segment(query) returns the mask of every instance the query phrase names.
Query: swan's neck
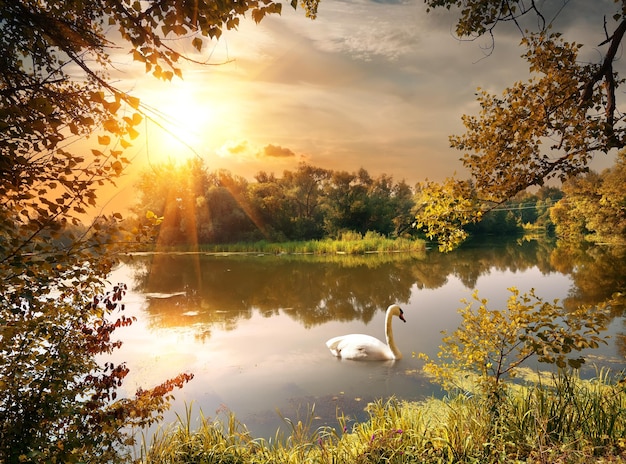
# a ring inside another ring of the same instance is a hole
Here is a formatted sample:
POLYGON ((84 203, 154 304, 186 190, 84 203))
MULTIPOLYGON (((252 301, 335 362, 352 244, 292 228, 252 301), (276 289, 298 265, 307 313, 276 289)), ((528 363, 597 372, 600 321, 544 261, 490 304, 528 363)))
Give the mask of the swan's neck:
POLYGON ((393 354, 395 359, 401 359, 402 355, 395 343, 393 335, 392 324, 393 315, 389 312, 387 312, 386 317, 385 328, 385 332, 387 344, 391 350, 393 354))

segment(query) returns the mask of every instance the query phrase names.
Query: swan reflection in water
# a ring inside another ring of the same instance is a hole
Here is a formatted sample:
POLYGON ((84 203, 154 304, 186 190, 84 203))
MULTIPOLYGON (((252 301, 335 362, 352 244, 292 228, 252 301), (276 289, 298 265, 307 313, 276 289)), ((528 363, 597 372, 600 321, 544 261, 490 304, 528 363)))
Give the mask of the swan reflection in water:
POLYGON ((369 335, 361 334, 350 334, 332 338, 326 342, 327 346, 334 355, 340 358, 353 360, 364 361, 397 360, 402 358, 402 354, 395 344, 392 328, 392 320, 395 315, 405 323, 403 310, 396 304, 392 304, 387 309, 385 321, 385 326, 386 344, 376 338, 369 335))

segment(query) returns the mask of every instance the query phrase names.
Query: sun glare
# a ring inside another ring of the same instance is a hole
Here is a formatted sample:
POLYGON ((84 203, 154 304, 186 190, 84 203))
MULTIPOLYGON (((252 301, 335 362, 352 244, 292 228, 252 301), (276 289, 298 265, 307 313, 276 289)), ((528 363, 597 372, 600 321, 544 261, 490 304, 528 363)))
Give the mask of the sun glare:
POLYGON ((150 125, 149 136, 150 150, 152 155, 164 160, 200 155, 205 149, 215 128, 216 120, 216 113, 211 103, 199 98, 191 87, 177 89, 160 95, 148 104, 153 114, 150 125))

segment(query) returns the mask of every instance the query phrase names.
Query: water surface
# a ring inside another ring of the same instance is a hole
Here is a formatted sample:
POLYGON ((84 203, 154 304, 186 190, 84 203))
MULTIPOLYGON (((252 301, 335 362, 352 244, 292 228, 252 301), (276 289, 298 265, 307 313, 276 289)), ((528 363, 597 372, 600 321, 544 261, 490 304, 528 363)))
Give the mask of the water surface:
MULTIPOLYGON (((138 387, 148 388, 182 372, 192 372, 195 378, 175 395, 176 400, 166 420, 173 420, 175 412, 184 413, 186 405, 212 418, 230 410, 255 436, 272 438, 279 426, 286 426, 280 416, 303 421, 314 406, 314 426, 335 425, 338 412, 356 421, 367 418, 364 408, 369 401, 393 396, 414 401, 440 392, 420 372, 421 362, 411 354, 421 352, 435 357, 444 331, 453 331, 461 323, 457 311, 477 288, 481 297, 489 299, 489 309, 501 309, 510 294, 507 288, 515 286, 523 292, 534 288, 538 296, 547 300, 560 299, 567 305, 598 299, 624 281, 620 261, 606 268, 607 257, 602 258, 604 273, 588 263, 576 265, 560 256, 557 251, 534 242, 518 244, 469 248, 444 255, 433 251, 418 255, 369 255, 356 258, 347 256, 331 257, 250 255, 154 254, 133 257, 112 274, 111 282, 126 282, 130 289, 126 299, 126 311, 138 318, 133 326, 118 332, 125 344, 114 358, 126 361, 131 371, 123 387, 131 396, 138 387), (394 319, 395 340, 405 357, 396 362, 359 362, 339 360, 329 353, 324 342, 333 336, 351 333, 366 333, 384 340, 384 311, 390 303, 398 303, 405 311, 406 324, 394 319), (596 285, 590 285, 586 272, 596 277, 596 285)), ((622 319, 620 314, 611 324, 612 341, 593 354, 592 361, 620 369, 624 363, 621 341, 622 319)))

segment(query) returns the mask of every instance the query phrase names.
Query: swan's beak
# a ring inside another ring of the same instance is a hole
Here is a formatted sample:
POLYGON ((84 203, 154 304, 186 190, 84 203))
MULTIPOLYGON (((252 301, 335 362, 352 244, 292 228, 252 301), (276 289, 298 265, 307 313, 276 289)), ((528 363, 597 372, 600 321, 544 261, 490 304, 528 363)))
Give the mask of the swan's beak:
POLYGON ((406 321, 402 313, 398 315, 399 319, 406 323, 406 321))

